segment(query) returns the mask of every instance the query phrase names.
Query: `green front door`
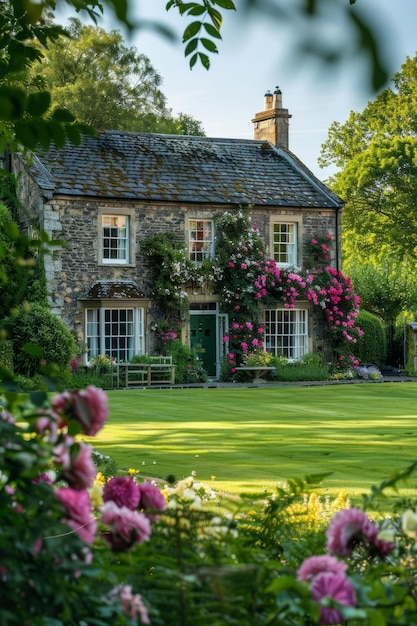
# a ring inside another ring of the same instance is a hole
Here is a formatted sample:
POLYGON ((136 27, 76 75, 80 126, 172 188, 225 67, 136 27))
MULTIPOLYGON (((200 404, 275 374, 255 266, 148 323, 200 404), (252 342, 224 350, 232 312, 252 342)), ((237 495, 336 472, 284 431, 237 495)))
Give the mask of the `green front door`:
POLYGON ((195 351, 203 366, 209 376, 216 376, 216 315, 194 315, 190 314, 190 343, 191 349, 195 351))

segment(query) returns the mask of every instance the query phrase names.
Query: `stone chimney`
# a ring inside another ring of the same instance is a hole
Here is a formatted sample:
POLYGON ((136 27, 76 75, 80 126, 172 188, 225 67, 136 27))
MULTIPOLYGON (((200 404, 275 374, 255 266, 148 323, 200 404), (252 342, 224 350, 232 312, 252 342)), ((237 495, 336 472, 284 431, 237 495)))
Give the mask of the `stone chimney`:
POLYGON ((269 91, 265 94, 264 101, 264 111, 255 114, 255 117, 251 120, 254 124, 254 140, 265 140, 269 141, 278 147, 283 147, 288 148, 289 130, 289 120, 292 116, 288 113, 288 109, 282 108, 282 93, 278 86, 277 86, 273 94, 269 91))

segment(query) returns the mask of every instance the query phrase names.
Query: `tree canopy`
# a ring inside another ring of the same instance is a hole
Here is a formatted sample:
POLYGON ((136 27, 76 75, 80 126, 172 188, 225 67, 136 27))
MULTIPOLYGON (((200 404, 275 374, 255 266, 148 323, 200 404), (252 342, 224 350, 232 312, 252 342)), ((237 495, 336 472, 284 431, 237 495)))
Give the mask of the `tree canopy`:
POLYGON ((386 89, 367 105, 362 113, 352 112, 345 124, 334 122, 330 128, 327 141, 322 145, 321 165, 334 164, 342 169, 332 179, 332 189, 346 200, 343 218, 343 243, 344 257, 347 261, 367 258, 372 254, 377 259, 389 254, 394 254, 398 260, 417 259, 417 214, 415 210, 415 200, 417 196, 417 55, 412 59, 408 57, 400 72, 393 77, 393 86, 386 89))
MULTIPOLYGON (((61 26, 51 24, 46 15, 60 7, 68 7, 77 12, 83 11, 95 22, 106 6, 113 11, 118 21, 131 29, 140 27, 157 29, 163 35, 168 36, 167 29, 160 24, 133 24, 129 12, 133 4, 131 0, 37 0, 0 0, 0 151, 8 144, 13 149, 22 146, 33 149, 40 146, 48 147, 52 141, 61 146, 66 140, 78 143, 82 132, 89 132, 88 127, 74 123, 75 119, 66 109, 51 108, 51 95, 48 90, 36 91, 29 87, 27 80, 28 67, 43 56, 38 41, 44 49, 52 42, 65 33, 61 26)), ((238 7, 239 12, 259 11, 293 29, 299 50, 309 56, 316 56, 326 63, 341 64, 345 58, 357 54, 359 59, 368 59, 370 70, 370 83, 374 89, 378 89, 386 82, 387 74, 382 61, 381 50, 384 42, 378 39, 368 17, 352 6, 356 0, 341 0, 329 3, 325 0, 304 0, 300 3, 289 3, 283 0, 241 0, 238 7), (330 43, 321 36, 326 30, 327 21, 323 16, 343 24, 352 34, 349 46, 336 42, 330 43), (304 21, 306 28, 300 28, 300 18, 304 21)), ((186 26, 183 34, 184 52, 192 68, 198 62, 208 69, 210 65, 210 55, 217 53, 224 13, 237 10, 232 0, 195 0, 189 3, 178 0, 169 0, 166 6, 167 10, 176 10, 186 18, 186 26)))
POLYGON ((68 108, 78 121, 101 130, 107 129, 129 131, 156 132, 179 134, 204 134, 201 123, 182 113, 175 117, 167 106, 167 99, 162 90, 162 78, 146 55, 139 53, 135 47, 126 47, 121 32, 113 29, 110 33, 94 25, 83 25, 79 19, 71 18, 69 22, 68 36, 62 36, 50 43, 40 59, 33 64, 30 70, 31 83, 39 89, 50 91, 52 108, 68 108))

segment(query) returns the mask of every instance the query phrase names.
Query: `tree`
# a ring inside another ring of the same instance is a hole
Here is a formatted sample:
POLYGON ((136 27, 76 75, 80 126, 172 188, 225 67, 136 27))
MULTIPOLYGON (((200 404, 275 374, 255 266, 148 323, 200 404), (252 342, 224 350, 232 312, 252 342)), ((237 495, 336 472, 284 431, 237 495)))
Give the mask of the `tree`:
POLYGON ((347 200, 343 215, 344 237, 343 247, 345 258, 364 258, 371 254, 380 255, 384 245, 400 259, 417 258, 417 214, 414 209, 417 190, 417 55, 412 59, 408 58, 402 67, 402 71, 393 77, 393 88, 387 88, 374 101, 369 103, 362 113, 352 112, 345 124, 333 123, 329 131, 329 137, 322 147, 321 165, 333 163, 342 169, 332 180, 332 189, 347 200))
MULTIPOLYGON (((22 146, 34 149, 40 146, 46 148, 53 142, 62 146, 67 139, 78 144, 82 132, 88 132, 88 128, 74 123, 74 118, 64 109, 52 110, 49 91, 35 92, 27 86, 27 68, 43 56, 35 42, 40 42, 43 49, 64 33, 64 28, 49 23, 45 16, 46 11, 54 12, 57 7, 68 6, 77 12, 84 11, 95 22, 106 5, 111 8, 119 22, 132 30, 134 26, 128 16, 131 0, 45 0, 0 0, 0 151, 8 144, 13 148, 22 146)), ((242 12, 252 10, 260 11, 294 29, 299 50, 310 56, 314 56, 329 64, 340 65, 345 58, 356 54, 369 60, 370 84, 374 90, 386 84, 387 76, 382 60, 383 41, 378 39, 368 18, 352 8, 356 0, 341 0, 329 3, 324 0, 304 0, 302 4, 295 3, 289 4, 283 0, 272 2, 265 0, 242 0, 238 10, 242 12), (323 36, 327 29, 327 21, 323 16, 336 20, 352 33, 347 47, 344 42, 330 42, 323 36), (300 17, 306 22, 306 28, 300 28, 300 17)), ((179 0, 169 0, 166 6, 167 10, 176 10, 182 15, 187 17, 187 24, 183 35, 184 51, 192 68, 199 60, 208 70, 210 64, 209 54, 218 53, 217 44, 220 39, 224 11, 237 10, 232 0, 196 0, 190 3, 179 0)), ((165 36, 173 35, 159 24, 147 23, 147 27, 156 29, 165 36)))
POLYGON ((410 264, 400 262, 396 259, 388 256, 382 263, 376 264, 372 261, 348 264, 348 268, 354 289, 361 299, 361 308, 366 310, 378 316, 388 326, 393 326, 400 313, 411 310, 417 301, 417 280, 410 264))
POLYGON ((89 125, 97 129, 108 129, 130 131, 161 132, 179 134, 192 129, 199 131, 198 134, 204 134, 200 123, 182 113, 176 119, 167 107, 167 100, 161 89, 162 79, 147 56, 139 53, 134 47, 127 47, 120 32, 115 30, 108 33, 102 28, 84 25, 77 18, 71 18, 68 30, 69 37, 62 36, 50 43, 42 58, 33 64, 30 70, 31 83, 40 89, 50 91, 52 108, 68 108, 78 121, 89 125))

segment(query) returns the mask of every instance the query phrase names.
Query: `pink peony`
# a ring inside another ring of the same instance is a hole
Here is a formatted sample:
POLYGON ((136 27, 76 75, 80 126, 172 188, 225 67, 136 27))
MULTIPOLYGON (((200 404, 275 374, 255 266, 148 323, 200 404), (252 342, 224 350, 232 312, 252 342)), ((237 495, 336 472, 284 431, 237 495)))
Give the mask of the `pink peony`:
POLYGON ((101 507, 102 519, 103 524, 108 525, 109 529, 102 533, 103 540, 111 547, 112 551, 117 552, 127 550, 137 543, 142 543, 150 538, 151 530, 150 520, 144 514, 133 511, 126 507, 118 507, 113 501, 108 501, 101 507))
POLYGON ((85 389, 72 392, 65 391, 52 399, 52 405, 55 411, 62 414, 68 418, 74 418, 78 420, 85 434, 89 436, 95 435, 102 427, 107 418, 108 413, 107 400, 107 396, 102 390, 93 386, 89 386, 85 389))
POLYGON ((107 482, 103 489, 103 502, 112 501, 119 507, 126 507, 134 511, 138 507, 140 499, 140 491, 138 486, 131 477, 114 477, 107 482))
MULTIPOLYGON (((164 511, 166 507, 166 502, 164 497, 160 490, 156 486, 149 482, 145 482, 139 486, 140 494, 140 508, 146 512, 147 508, 148 509, 159 511, 164 511)), ((153 516, 148 516, 152 519, 153 519, 153 516)))
MULTIPOLYGON (((314 578, 311 584, 310 588, 313 599, 317 602, 326 597, 330 597, 340 604, 346 606, 356 606, 356 596, 355 591, 352 585, 345 575, 340 573, 323 572, 314 578)), ((320 607, 320 623, 326 625, 334 625, 343 623, 343 618, 338 610, 330 607, 320 607)))
POLYGON ((297 573, 297 579, 302 582, 305 581, 311 581, 319 574, 326 572, 343 574, 347 568, 346 564, 329 555, 317 555, 305 559, 297 573))
POLYGON ((97 527, 97 522, 92 513, 90 497, 86 490, 79 491, 68 487, 57 489, 55 493, 58 499, 64 504, 66 511, 68 517, 64 517, 62 521, 67 524, 77 532, 81 539, 89 543, 93 543, 97 527))
POLYGON ((63 472, 63 477, 73 489, 81 490, 86 488, 92 486, 96 473, 96 469, 91 454, 92 446, 81 442, 73 445, 70 450, 70 467, 63 472))
POLYGON ((329 553, 344 557, 348 557, 352 554, 352 550, 354 546, 362 542, 369 546, 370 543, 374 543, 378 533, 378 528, 368 517, 362 510, 354 508, 339 511, 335 514, 326 531, 326 548, 329 553))

